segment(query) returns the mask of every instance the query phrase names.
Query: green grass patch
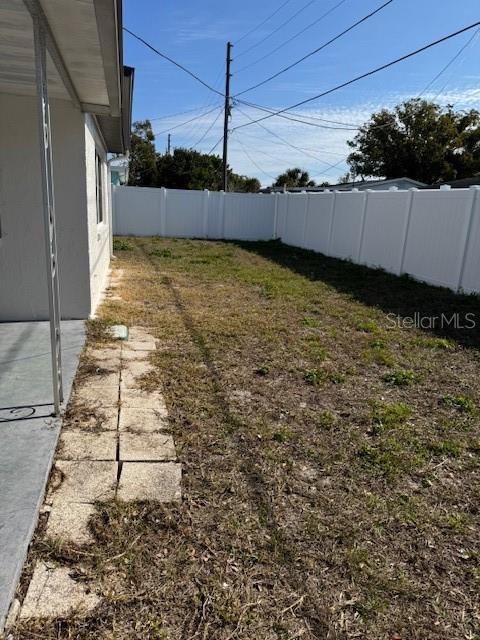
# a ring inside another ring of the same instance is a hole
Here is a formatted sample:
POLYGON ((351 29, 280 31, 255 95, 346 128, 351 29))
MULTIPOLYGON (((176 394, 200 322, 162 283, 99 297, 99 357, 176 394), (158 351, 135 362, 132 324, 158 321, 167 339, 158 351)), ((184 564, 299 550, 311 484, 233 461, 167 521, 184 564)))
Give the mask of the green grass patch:
POLYGON ((132 251, 134 247, 133 246, 129 241, 122 238, 117 237, 113 239, 113 250, 116 251, 132 251))
POLYGON ((370 418, 371 418, 373 433, 378 434, 386 430, 398 427, 405 424, 408 419, 411 415, 412 411, 410 407, 403 403, 396 403, 374 402, 370 418))
POLYGON ((384 381, 391 385, 398 386, 409 386, 419 381, 419 377, 417 373, 412 370, 400 369, 388 373, 383 376, 384 381))
POLYGON ((459 395, 455 396, 451 395, 445 395, 442 399, 443 404, 448 407, 453 408, 460 412, 465 414, 474 415, 478 413, 478 408, 476 404, 473 399, 467 396, 463 395, 459 395))

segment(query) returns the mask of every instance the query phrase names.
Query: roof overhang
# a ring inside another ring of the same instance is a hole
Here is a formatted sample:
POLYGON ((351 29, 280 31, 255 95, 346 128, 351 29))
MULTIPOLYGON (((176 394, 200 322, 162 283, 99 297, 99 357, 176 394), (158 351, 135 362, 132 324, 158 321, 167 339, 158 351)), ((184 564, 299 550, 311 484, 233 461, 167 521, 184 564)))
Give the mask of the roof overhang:
POLYGON ((2 0, 0 4, 0 92, 31 95, 35 94, 35 64, 33 42, 32 15, 37 17, 43 25, 47 40, 49 93, 52 98, 69 99, 79 108, 86 112, 98 115, 105 129, 104 138, 108 145, 112 139, 112 148, 108 151, 123 152, 127 142, 123 131, 125 118, 131 113, 131 88, 133 72, 124 76, 122 40, 122 0, 2 0), (118 130, 115 137, 112 132, 116 126, 118 130))

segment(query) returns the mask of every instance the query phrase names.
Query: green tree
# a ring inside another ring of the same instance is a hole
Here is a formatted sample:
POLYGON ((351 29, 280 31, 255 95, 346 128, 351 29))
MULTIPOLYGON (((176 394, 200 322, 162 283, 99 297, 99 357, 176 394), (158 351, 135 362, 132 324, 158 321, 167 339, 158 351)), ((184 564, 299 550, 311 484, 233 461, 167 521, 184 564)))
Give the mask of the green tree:
POLYGON ((445 181, 472 176, 480 171, 480 114, 477 110, 455 111, 452 106, 443 107, 427 100, 414 99, 398 105, 392 112, 385 109, 372 115, 370 121, 361 127, 355 138, 347 143, 353 150, 348 159, 352 172, 363 177, 371 176, 390 178, 405 176, 430 184, 439 181, 445 181))
POLYGON ((278 176, 273 184, 274 187, 282 187, 284 186, 288 188, 297 187, 311 187, 315 186, 315 182, 310 179, 308 172, 297 167, 288 169, 283 173, 278 176))
MULTIPOLYGON (((165 154, 157 154, 156 173, 156 186, 162 186, 168 188, 204 190, 202 189, 217 190, 222 189, 222 178, 223 174, 222 161, 219 156, 201 153, 190 149, 176 148, 171 155, 165 154)), ((261 186, 257 179, 235 174, 229 167, 228 176, 229 191, 252 192, 257 192, 261 186)))
POLYGON ((156 153, 154 143, 155 137, 149 120, 137 121, 133 123, 133 127, 131 135, 131 145, 129 163, 129 177, 128 184, 132 186, 154 186, 156 178, 156 153))

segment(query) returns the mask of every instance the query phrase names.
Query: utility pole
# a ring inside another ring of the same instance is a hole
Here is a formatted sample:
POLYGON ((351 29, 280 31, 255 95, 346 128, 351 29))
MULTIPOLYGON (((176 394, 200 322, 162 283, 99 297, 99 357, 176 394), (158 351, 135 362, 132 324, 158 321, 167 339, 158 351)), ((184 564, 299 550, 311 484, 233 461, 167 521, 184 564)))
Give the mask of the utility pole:
POLYGON ((171 135, 169 132, 167 140, 167 155, 170 155, 171 153, 171 135))
POLYGON ((225 98, 224 119, 223 153, 223 190, 226 192, 228 188, 228 177, 227 173, 228 159, 228 132, 229 118, 231 114, 230 87, 230 81, 231 77, 230 68, 232 60, 231 57, 231 51, 233 46, 229 41, 227 44, 226 71, 225 98))

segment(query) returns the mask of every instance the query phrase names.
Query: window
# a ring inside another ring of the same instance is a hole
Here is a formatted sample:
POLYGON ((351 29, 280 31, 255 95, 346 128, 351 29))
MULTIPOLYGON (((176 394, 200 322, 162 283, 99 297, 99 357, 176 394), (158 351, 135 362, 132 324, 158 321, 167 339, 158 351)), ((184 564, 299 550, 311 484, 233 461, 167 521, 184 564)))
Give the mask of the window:
POLYGON ((104 219, 104 205, 103 182, 103 172, 102 161, 97 151, 95 153, 96 184, 96 196, 97 218, 97 224, 103 223, 104 219))

